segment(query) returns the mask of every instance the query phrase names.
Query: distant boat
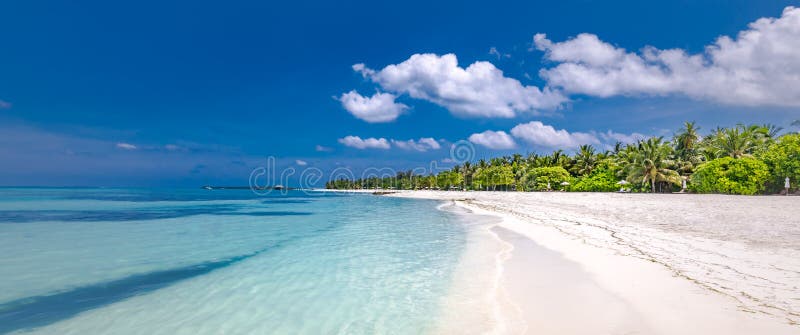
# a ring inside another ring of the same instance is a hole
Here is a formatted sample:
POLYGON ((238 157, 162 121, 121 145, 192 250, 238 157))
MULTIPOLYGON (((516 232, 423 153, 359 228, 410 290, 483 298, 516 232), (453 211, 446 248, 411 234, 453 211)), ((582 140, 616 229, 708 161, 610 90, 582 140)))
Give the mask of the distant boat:
POLYGON ((203 186, 203 189, 209 190, 213 190, 214 189, 210 186, 203 186))
POLYGON ((275 190, 280 190, 284 189, 284 186, 282 185, 276 185, 272 188, 275 190))

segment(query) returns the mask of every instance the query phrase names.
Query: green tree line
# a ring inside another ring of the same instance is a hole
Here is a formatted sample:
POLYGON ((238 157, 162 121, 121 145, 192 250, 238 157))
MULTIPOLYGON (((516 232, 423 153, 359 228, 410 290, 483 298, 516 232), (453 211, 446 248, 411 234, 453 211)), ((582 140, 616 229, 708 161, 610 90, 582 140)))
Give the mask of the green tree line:
POLYGON ((409 171, 399 172, 395 176, 375 177, 354 180, 340 179, 327 182, 326 189, 420 189, 465 190, 541 191, 553 190, 593 192, 608 192, 622 189, 633 192, 669 192, 684 191, 700 193, 744 194, 748 195, 774 193, 784 191, 784 179, 790 178, 794 190, 800 178, 800 133, 779 134, 782 129, 773 125, 738 125, 734 127, 713 129, 707 136, 701 136, 695 122, 687 122, 670 139, 652 137, 629 144, 618 143, 610 150, 601 151, 591 145, 583 145, 571 156, 560 149, 544 156, 533 152, 525 156, 516 154, 464 163, 435 174, 419 175, 409 171))

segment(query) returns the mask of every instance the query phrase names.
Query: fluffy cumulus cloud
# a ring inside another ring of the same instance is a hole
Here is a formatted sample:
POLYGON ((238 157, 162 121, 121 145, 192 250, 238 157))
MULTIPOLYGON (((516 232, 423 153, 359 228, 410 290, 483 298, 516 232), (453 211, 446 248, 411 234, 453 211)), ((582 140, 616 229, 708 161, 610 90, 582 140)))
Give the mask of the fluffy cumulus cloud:
POLYGON ((384 138, 369 138, 363 139, 358 136, 346 136, 346 137, 339 139, 338 142, 346 146, 351 147, 358 149, 390 149, 391 146, 388 140, 384 138))
POLYGON ((370 123, 377 123, 390 122, 396 120, 409 107, 403 104, 395 102, 395 95, 387 93, 376 93, 370 97, 364 97, 354 90, 343 94, 338 99, 347 111, 357 118, 370 123))
POLYGON ((441 148, 439 142, 432 138, 428 137, 429 138, 421 138, 416 141, 412 139, 404 141, 400 140, 391 140, 391 142, 395 147, 406 150, 414 150, 418 151, 423 152, 430 150, 436 150, 441 148))
POLYGON ((120 149, 127 150, 135 150, 139 148, 135 145, 129 143, 119 142, 121 143, 116 143, 116 147, 120 149))
POLYGON ((488 130, 481 133, 476 133, 469 136, 468 140, 473 143, 479 145, 492 149, 500 150, 516 148, 516 144, 512 137, 504 131, 494 131, 488 130))
POLYGON ((565 129, 557 129, 553 126, 544 124, 538 121, 534 121, 520 124, 511 129, 511 134, 515 137, 533 146, 552 149, 564 149, 568 150, 573 149, 585 144, 593 145, 602 149, 611 149, 615 143, 620 142, 624 144, 632 143, 646 138, 649 136, 638 133, 633 133, 629 134, 619 133, 609 130, 605 132, 589 131, 591 132, 571 132, 565 129))
POLYGON ((520 124, 511 129, 511 133, 516 137, 530 144, 537 146, 551 148, 573 148, 585 144, 597 145, 601 143, 595 134, 579 132, 570 132, 564 129, 557 130, 552 126, 544 124, 538 121, 533 121, 528 123, 520 124))
POLYGON ((731 105, 754 106, 800 106, 800 12, 800 8, 786 7, 780 18, 761 18, 752 23, 734 38, 721 36, 701 54, 691 54, 681 49, 671 49, 663 50, 648 46, 637 52, 630 52, 603 41, 593 34, 581 34, 574 38, 561 42, 553 42, 540 33, 533 37, 536 48, 545 52, 545 58, 559 64, 553 67, 541 70, 540 74, 550 86, 572 93, 601 97, 624 95, 655 95, 659 96, 677 94, 696 99, 708 100, 731 105))
POLYGON ((459 66, 457 58, 454 54, 439 55, 433 54, 415 54, 402 63, 389 65, 380 70, 369 69, 363 64, 354 64, 353 69, 380 86, 384 90, 398 94, 407 94, 413 98, 429 101, 445 108, 457 115, 471 117, 494 117, 511 118, 523 113, 534 113, 538 110, 555 109, 568 100, 561 94, 552 90, 522 85, 518 80, 504 76, 503 72, 489 62, 479 61, 464 68, 459 66))

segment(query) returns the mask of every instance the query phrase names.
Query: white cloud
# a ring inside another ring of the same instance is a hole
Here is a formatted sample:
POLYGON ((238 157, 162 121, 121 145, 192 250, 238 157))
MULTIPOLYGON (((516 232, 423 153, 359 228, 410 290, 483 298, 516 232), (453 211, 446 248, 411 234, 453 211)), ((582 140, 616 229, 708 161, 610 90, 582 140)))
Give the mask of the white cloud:
POLYGON ((558 130, 551 126, 538 121, 531 122, 517 125, 510 131, 514 136, 532 145, 549 148, 565 149, 574 148, 584 144, 601 144, 600 140, 595 135, 590 133, 576 132, 571 133, 564 129, 558 130))
POLYGON ((6 101, 2 100, 0 100, 0 109, 7 109, 11 108, 12 104, 6 101))
POLYGON ((643 140, 649 137, 649 136, 639 133, 633 133, 629 134, 617 133, 610 130, 604 133, 603 132, 597 133, 597 136, 604 142, 608 144, 613 144, 619 142, 626 144, 634 143, 640 140, 643 140))
POLYGON ((534 35, 534 44, 538 49, 546 52, 546 59, 560 63, 552 68, 541 70, 540 75, 547 81, 549 86, 562 89, 567 92, 602 97, 622 95, 654 95, 659 96, 675 94, 732 105, 755 106, 800 106, 800 9, 786 6, 780 18, 761 18, 752 23, 734 38, 721 36, 701 54, 691 54, 681 49, 660 50, 653 47, 646 47, 639 52, 631 52, 602 41, 597 36, 590 34, 581 34, 564 42, 554 43, 541 34, 534 35))
POLYGON ((135 145, 127 143, 119 142, 121 143, 116 143, 116 147, 120 149, 127 150, 135 150, 139 148, 135 145))
POLYGON ((438 149, 441 147, 439 143, 439 142, 432 138, 420 138, 418 142, 423 145, 425 145, 432 149, 438 149))
POLYGON ((492 149, 511 149, 517 146, 512 138, 506 132, 502 131, 494 131, 488 130, 481 133, 476 133, 469 136, 468 140, 473 143, 492 149))
POLYGON ((413 150, 421 152, 425 152, 431 150, 437 150, 441 148, 440 142, 433 138, 427 137, 416 140, 412 139, 406 140, 401 140, 381 138, 367 138, 363 139, 358 136, 347 136, 337 141, 343 145, 359 149, 389 149, 393 146, 403 150, 413 150))
POLYGON ((432 54, 415 54, 402 63, 389 65, 378 71, 367 68, 364 64, 356 64, 352 68, 379 85, 385 90, 399 94, 407 94, 413 98, 429 101, 446 108, 454 114, 470 117, 496 117, 511 118, 523 113, 534 113, 538 110, 557 108, 568 99, 560 93, 546 88, 542 90, 534 86, 524 86, 516 79, 505 77, 502 71, 489 62, 478 61, 465 68, 459 67, 457 57, 453 54, 440 55, 432 54))
POLYGON ((582 62, 591 65, 609 65, 614 63, 625 56, 625 51, 617 48, 607 43, 600 41, 596 35, 583 33, 579 35, 575 38, 565 42, 558 43, 554 43, 547 39, 545 34, 536 34, 534 37, 534 43, 538 49, 547 52, 546 57, 547 59, 560 62, 582 62))
POLYGON ((593 145, 602 149, 611 149, 616 142, 621 142, 624 144, 634 143, 639 140, 645 139, 650 136, 638 133, 633 133, 629 134, 619 133, 609 130, 605 132, 590 131, 588 132, 570 132, 565 129, 556 129, 550 125, 546 125, 538 121, 534 121, 518 125, 511 129, 511 134, 515 137, 522 140, 531 145, 551 149, 573 149, 585 144, 593 145))
POLYGON ((357 118, 370 123, 375 123, 390 122, 396 120, 409 107, 403 104, 394 102, 396 97, 393 94, 376 92, 372 97, 365 97, 361 95, 353 89, 352 91, 345 93, 338 99, 347 111, 357 118))
POLYGON ((375 74, 375 71, 366 67, 364 63, 360 63, 352 65, 352 69, 357 72, 361 73, 364 78, 367 78, 375 74))
POLYGON ((430 150, 436 150, 441 148, 439 142, 432 138, 421 138, 416 141, 412 139, 404 141, 391 139, 391 142, 394 146, 401 149, 410 150, 414 150, 418 151, 423 152, 430 150))
POLYGON ((500 52, 499 51, 496 47, 491 47, 488 54, 496 56, 498 60, 502 58, 509 58, 512 56, 509 54, 504 54, 500 52))
POLYGON ((346 136, 346 137, 339 139, 338 142, 346 146, 355 148, 360 149, 388 149, 391 147, 388 140, 384 138, 372 138, 362 139, 358 136, 346 136))
POLYGON ((329 152, 333 151, 333 148, 328 147, 320 145, 316 145, 315 148, 316 151, 319 152, 329 152))
POLYGON ((306 166, 308 163, 306 161, 300 160, 296 160, 295 163, 300 166, 306 166))

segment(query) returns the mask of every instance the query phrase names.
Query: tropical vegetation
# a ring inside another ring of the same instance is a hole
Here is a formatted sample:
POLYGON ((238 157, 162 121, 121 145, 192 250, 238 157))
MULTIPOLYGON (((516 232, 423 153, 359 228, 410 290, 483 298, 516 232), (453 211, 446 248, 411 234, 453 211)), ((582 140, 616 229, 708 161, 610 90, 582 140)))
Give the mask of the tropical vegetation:
POLYGON ((701 129, 693 122, 687 122, 671 137, 649 137, 627 144, 619 143, 607 148, 599 148, 592 145, 581 145, 572 155, 560 150, 547 154, 529 153, 525 155, 517 154, 463 163, 436 174, 420 175, 408 170, 395 175, 352 180, 339 179, 328 182, 325 187, 336 189, 428 189, 451 190, 525 191, 634 192, 685 192, 739 194, 759 194, 785 192, 784 181, 788 176, 794 185, 790 191, 795 191, 800 177, 800 133, 781 134, 781 128, 773 125, 738 125, 734 127, 713 129, 707 135, 701 135, 701 129))

